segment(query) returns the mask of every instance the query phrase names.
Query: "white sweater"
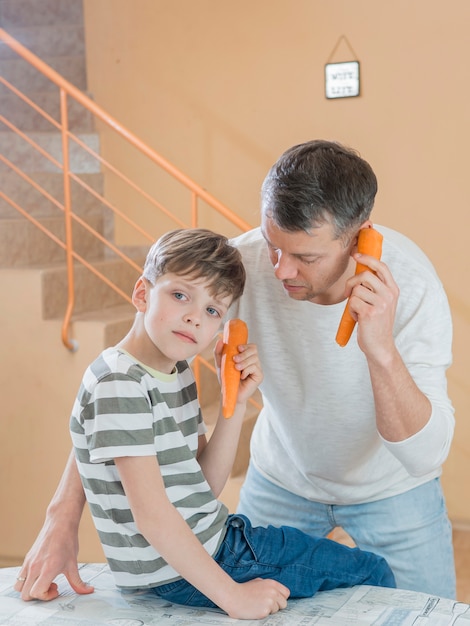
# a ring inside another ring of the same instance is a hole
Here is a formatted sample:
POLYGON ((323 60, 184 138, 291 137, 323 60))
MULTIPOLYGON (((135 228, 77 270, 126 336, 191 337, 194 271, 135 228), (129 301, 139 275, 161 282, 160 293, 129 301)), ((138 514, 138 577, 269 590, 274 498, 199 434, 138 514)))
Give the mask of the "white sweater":
POLYGON ((399 442, 387 442, 377 433, 372 390, 366 359, 358 346, 355 331, 346 347, 342 348, 335 343, 336 331, 346 302, 327 306, 290 299, 274 274, 260 230, 255 229, 236 238, 234 242, 242 253, 248 276, 244 295, 229 314, 246 320, 249 330, 249 341, 257 344, 265 377, 260 389, 263 395, 264 407, 256 423, 251 442, 252 462, 266 478, 292 492, 323 503, 349 504, 371 501, 402 493, 439 475, 451 443, 454 427, 453 407, 447 395, 446 370, 451 362, 452 325, 448 302, 441 283, 430 261, 413 242, 393 230, 378 226, 384 237, 382 259, 388 266, 400 289, 394 332, 397 347, 416 384, 432 403, 432 416, 424 428, 409 439, 399 442))

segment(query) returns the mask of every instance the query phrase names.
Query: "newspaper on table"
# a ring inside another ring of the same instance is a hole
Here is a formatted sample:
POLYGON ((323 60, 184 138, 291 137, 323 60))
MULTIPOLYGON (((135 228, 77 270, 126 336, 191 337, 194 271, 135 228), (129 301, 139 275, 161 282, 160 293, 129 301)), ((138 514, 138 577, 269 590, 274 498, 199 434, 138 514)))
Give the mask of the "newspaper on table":
POLYGON ((95 587, 95 592, 88 595, 78 595, 72 590, 63 576, 57 578, 60 594, 58 598, 49 602, 23 602, 13 587, 20 568, 0 568, 0 626, 101 626, 140 626, 151 625, 180 626, 224 626, 238 623, 245 626, 457 626, 470 626, 470 605, 439 597, 410 591, 364 586, 320 592, 312 598, 297 600, 289 600, 287 608, 267 618, 260 620, 235 620, 218 610, 194 608, 173 604, 159 599, 147 591, 137 592, 121 592, 115 587, 112 575, 106 564, 84 564, 80 566, 82 578, 95 587))

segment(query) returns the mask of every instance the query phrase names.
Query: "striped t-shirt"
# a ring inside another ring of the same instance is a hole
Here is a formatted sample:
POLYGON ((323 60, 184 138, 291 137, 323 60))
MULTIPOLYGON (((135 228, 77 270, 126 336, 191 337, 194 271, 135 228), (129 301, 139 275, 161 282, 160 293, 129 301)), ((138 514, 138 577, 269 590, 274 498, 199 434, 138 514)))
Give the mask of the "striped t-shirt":
POLYGON ((196 459, 199 435, 206 431, 201 415, 193 373, 187 362, 178 362, 174 373, 168 375, 145 367, 127 354, 115 348, 108 348, 86 370, 71 414, 70 429, 78 468, 92 516, 107 560, 118 587, 139 588, 156 586, 181 578, 178 574, 143 537, 137 529, 113 459, 117 457, 156 455, 169 499, 177 509, 210 555, 214 556, 223 538, 228 511, 225 506, 215 498, 196 459))

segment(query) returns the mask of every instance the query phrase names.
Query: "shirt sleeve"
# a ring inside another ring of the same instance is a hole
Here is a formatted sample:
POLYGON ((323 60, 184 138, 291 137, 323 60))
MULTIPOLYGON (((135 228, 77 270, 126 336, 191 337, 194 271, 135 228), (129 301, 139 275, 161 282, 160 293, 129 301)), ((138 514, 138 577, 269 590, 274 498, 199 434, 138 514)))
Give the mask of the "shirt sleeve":
POLYGON ((90 454, 90 461, 96 463, 109 461, 116 457, 129 456, 150 456, 155 455, 154 435, 153 424, 154 419, 149 399, 141 385, 137 381, 122 375, 108 375, 97 383, 92 391, 84 413, 84 427, 90 454))
POLYGON ((446 372, 452 361, 452 323, 450 310, 444 290, 438 279, 432 279, 424 282, 425 288, 417 288, 417 281, 411 281, 408 289, 400 294, 402 310, 396 335, 396 345, 416 385, 429 400, 432 408, 429 421, 421 430, 405 440, 398 442, 391 442, 382 438, 383 444, 403 465, 412 476, 421 476, 433 471, 440 467, 447 458, 453 437, 455 424, 454 409, 448 395, 446 372))
POLYGON ((390 442, 381 437, 384 445, 402 464, 411 476, 419 476, 424 475, 440 467, 448 456, 454 432, 454 424, 453 413, 434 406, 428 423, 417 433, 403 441, 395 442, 390 442))

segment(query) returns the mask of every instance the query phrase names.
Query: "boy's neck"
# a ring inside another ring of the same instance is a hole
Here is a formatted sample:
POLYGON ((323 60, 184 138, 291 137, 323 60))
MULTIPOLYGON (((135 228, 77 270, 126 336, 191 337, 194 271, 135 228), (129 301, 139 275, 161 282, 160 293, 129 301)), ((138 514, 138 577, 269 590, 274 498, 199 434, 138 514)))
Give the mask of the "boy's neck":
POLYGON ((136 319, 130 331, 115 347, 125 350, 129 354, 144 365, 150 368, 166 374, 171 374, 174 370, 176 365, 175 361, 169 359, 159 351, 150 339, 142 324, 136 319))

